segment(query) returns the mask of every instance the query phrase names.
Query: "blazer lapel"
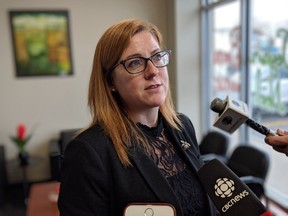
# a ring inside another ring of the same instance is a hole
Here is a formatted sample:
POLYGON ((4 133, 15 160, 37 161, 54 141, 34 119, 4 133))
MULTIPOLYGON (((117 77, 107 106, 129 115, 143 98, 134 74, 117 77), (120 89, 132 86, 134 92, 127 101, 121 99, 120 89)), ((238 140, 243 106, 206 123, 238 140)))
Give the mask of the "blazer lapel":
MULTIPOLYGON (((175 146, 183 156, 188 165, 190 165, 193 170, 197 173, 197 172, 204 163, 202 159, 201 158, 197 141, 195 136, 194 135, 196 134, 192 134, 190 133, 195 133, 194 129, 190 131, 184 130, 181 132, 174 130, 169 127, 165 127, 169 135, 169 136, 175 144, 175 146)), ((217 215, 216 212, 214 205, 207 193, 207 198, 209 205, 210 216, 211 215, 217 215)), ((184 126, 185 127, 188 125, 184 126)))
POLYGON ((144 178, 151 189, 160 201, 161 202, 165 201, 166 202, 172 204, 175 208, 177 212, 177 216, 179 215, 179 216, 183 215, 182 210, 178 201, 173 191, 165 177, 162 175, 156 165, 143 153, 139 151, 135 150, 132 155, 132 159, 136 168, 137 168, 144 178))
POLYGON ((175 147, 184 158, 186 163, 190 166, 191 166, 194 171, 197 172, 199 168, 203 165, 203 162, 199 154, 199 152, 198 145, 196 140, 192 140, 188 134, 187 134, 186 130, 179 132, 181 131, 174 130, 169 127, 165 127, 165 129, 171 140, 175 147))

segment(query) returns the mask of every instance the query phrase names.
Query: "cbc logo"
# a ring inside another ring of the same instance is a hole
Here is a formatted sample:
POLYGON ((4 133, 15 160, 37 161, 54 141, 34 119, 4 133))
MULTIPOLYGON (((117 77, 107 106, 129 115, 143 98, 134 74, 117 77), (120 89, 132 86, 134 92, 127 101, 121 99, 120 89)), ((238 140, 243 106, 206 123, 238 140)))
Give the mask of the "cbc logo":
POLYGON ((230 197, 235 189, 234 182, 233 180, 229 180, 228 178, 218 178, 214 187, 216 195, 222 198, 230 197))

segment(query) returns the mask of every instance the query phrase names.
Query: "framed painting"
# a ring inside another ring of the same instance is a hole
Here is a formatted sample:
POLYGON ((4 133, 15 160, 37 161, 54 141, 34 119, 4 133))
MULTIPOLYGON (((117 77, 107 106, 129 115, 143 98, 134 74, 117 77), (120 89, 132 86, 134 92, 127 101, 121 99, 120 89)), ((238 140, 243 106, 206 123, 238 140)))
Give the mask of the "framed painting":
POLYGON ((16 75, 17 77, 38 76, 48 75, 49 76, 60 76, 71 75, 73 74, 69 28, 69 15, 67 10, 55 11, 24 11, 9 11, 9 14, 15 63, 16 75))

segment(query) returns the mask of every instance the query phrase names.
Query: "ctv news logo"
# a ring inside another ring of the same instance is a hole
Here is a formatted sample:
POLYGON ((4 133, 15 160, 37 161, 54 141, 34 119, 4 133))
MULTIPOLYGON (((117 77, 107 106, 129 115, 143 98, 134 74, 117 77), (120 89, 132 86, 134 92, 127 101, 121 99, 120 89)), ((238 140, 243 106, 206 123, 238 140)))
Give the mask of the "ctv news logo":
POLYGON ((233 197, 221 208, 222 212, 226 212, 238 202, 240 201, 249 195, 249 192, 246 190, 244 190, 238 194, 237 194, 234 196, 232 196, 234 191, 235 191, 235 185, 233 180, 226 178, 221 178, 217 179, 214 187, 216 196, 223 198, 233 197))

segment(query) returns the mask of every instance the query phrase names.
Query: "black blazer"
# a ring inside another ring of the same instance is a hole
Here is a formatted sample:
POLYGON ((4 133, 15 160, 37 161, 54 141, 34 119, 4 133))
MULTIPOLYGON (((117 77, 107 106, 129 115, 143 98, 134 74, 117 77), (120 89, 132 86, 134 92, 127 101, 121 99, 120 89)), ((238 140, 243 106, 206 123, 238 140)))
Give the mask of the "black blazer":
MULTIPOLYGON (((61 216, 88 216, 92 215, 107 216, 119 216, 123 215, 124 208, 130 203, 160 203, 171 203, 175 208, 178 216, 183 216, 181 207, 172 189, 167 181, 160 172, 154 162, 141 152, 136 150, 130 150, 132 167, 124 167, 121 163, 115 150, 112 142, 99 125, 97 125, 85 131, 79 135, 67 146, 64 157, 61 170, 61 184, 58 205, 61 216)), ((170 128, 164 120, 164 127, 172 142, 176 144, 175 148, 178 148, 186 162, 192 169, 196 171, 202 166, 203 162, 200 156, 194 128, 190 120, 183 115, 179 115, 184 126, 185 130, 181 132, 170 128)), ((216 215, 216 211, 213 205, 208 198, 211 215, 216 215)))

